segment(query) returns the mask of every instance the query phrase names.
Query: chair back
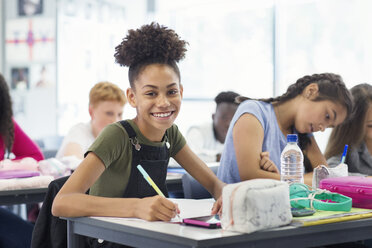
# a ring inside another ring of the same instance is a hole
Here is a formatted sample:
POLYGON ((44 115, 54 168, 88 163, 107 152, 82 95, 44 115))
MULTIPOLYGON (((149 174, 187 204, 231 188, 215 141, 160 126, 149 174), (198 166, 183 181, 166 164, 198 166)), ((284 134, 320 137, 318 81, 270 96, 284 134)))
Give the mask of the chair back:
POLYGON ((66 176, 53 181, 49 184, 47 193, 35 224, 32 236, 31 244, 31 248, 67 248, 67 221, 54 216, 53 216, 51 212, 53 201, 56 195, 62 187, 69 177, 70 176, 66 176))
MULTIPOLYGON (((212 198, 211 194, 195 179, 189 174, 187 173, 182 176, 182 183, 184 194, 184 198, 191 199, 199 199, 212 198)), ((214 166, 209 168, 212 170, 215 174, 217 174, 218 166, 214 166)))

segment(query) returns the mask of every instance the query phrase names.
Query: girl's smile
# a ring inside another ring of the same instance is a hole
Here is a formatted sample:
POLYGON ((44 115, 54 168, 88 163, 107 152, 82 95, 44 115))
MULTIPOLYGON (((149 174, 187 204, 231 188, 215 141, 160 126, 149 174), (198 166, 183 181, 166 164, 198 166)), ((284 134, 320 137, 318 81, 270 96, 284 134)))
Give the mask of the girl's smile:
POLYGON ((170 111, 168 112, 162 112, 156 113, 152 113, 153 116, 160 119, 169 119, 169 117, 176 111, 170 111))
POLYGON ((135 121, 143 134, 151 141, 160 141, 164 135, 165 131, 172 126, 180 110, 183 89, 178 77, 174 70, 170 66, 162 64, 152 64, 145 67, 138 77, 135 83, 135 88, 130 88, 127 90, 128 100, 131 105, 137 109, 137 116, 135 121))

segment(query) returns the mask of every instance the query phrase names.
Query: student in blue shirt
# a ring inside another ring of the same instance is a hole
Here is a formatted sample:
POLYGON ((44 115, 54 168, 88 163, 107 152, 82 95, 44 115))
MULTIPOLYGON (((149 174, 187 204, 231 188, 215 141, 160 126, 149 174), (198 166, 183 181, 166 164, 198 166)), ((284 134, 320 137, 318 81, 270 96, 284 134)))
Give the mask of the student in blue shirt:
MULTIPOLYGON (((298 133, 301 147, 306 158, 304 163, 310 165, 308 171, 321 164, 326 165, 326 160, 319 149, 315 140, 311 133, 324 130, 329 127, 334 127, 342 123, 351 112, 352 104, 351 96, 340 76, 332 73, 324 73, 301 77, 296 83, 289 86, 286 93, 278 97, 258 100, 254 100, 247 98, 240 98, 241 102, 231 122, 225 142, 224 150, 222 154, 220 167, 218 171, 218 178, 227 183, 233 183, 256 178, 265 178, 280 179, 280 155, 286 144, 286 134, 298 133)), ((304 179, 305 183, 311 184, 312 173, 308 173, 304 179)))

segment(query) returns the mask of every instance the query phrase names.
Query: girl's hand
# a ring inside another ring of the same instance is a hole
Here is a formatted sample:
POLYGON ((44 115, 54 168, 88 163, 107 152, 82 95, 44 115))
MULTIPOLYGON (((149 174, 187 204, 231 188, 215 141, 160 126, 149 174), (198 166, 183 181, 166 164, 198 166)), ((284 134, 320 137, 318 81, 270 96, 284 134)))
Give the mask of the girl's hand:
POLYGON ((218 191, 217 189, 218 194, 215 196, 219 198, 214 202, 211 212, 212 215, 218 214, 220 217, 222 214, 222 195, 223 187, 227 185, 227 184, 219 180, 218 181, 218 191))
POLYGON ((217 215, 221 216, 222 214, 222 195, 217 199, 218 200, 214 202, 211 212, 211 215, 219 214, 217 215))
POLYGON ((181 212, 180 211, 177 204, 176 204, 164 197, 157 195, 157 196, 142 198, 144 199, 140 199, 136 207, 135 205, 135 216, 142 219, 150 221, 155 221, 159 220, 164 221, 169 221, 181 212))
POLYGON ((270 160, 269 156, 269 152, 267 151, 263 152, 261 152, 260 155, 261 159, 259 164, 262 169, 267 171, 279 174, 279 171, 275 164, 270 160))

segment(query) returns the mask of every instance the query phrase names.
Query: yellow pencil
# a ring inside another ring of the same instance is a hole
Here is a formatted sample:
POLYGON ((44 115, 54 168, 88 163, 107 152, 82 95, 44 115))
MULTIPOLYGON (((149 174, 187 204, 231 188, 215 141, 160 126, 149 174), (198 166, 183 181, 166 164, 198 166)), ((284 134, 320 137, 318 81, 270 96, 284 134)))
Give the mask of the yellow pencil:
MULTIPOLYGON (((151 187, 152 186, 157 193, 159 195, 165 197, 165 196, 155 183, 143 168, 141 165, 137 165, 137 167, 140 172, 148 183, 149 183, 151 187)), ((179 220, 181 220, 180 216, 179 215, 175 209, 175 211, 176 215, 179 220)))
POLYGON ((149 176, 147 179, 150 183, 150 184, 155 190, 158 194, 164 197, 165 197, 165 196, 154 182, 149 176))
POLYGON ((148 183, 149 183, 151 187, 152 186, 157 193, 159 195, 165 197, 165 196, 158 187, 147 173, 143 168, 141 165, 138 165, 137 167, 140 172, 148 183))

